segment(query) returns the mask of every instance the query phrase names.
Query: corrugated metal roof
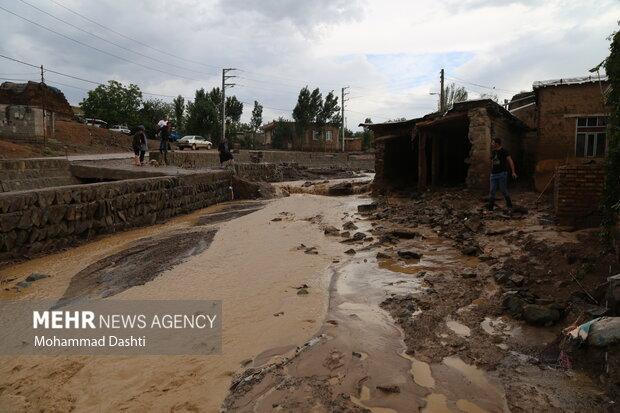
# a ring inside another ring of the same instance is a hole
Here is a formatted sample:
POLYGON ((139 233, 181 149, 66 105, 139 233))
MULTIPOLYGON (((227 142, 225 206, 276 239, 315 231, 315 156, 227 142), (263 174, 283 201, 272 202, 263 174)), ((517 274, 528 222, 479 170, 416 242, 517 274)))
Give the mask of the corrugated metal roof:
POLYGON ((576 85, 596 82, 609 80, 607 76, 588 76, 584 77, 580 77, 557 79, 541 81, 537 81, 533 83, 533 89, 536 89, 553 86, 572 85, 576 85))

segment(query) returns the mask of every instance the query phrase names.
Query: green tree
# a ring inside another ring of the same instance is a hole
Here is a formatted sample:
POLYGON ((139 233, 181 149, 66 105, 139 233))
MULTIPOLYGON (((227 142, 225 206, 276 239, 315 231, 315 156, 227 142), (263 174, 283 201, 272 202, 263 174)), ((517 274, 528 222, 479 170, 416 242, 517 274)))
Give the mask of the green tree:
POLYGON ((258 103, 258 101, 254 101, 254 107, 252 111, 252 115, 250 123, 250 126, 253 133, 255 133, 259 131, 262 124, 262 120, 263 106, 258 103))
POLYGON ((154 137, 158 121, 162 119, 170 119, 173 113, 173 105, 165 102, 159 99, 148 99, 143 102, 142 107, 139 109, 137 118, 139 123, 144 126, 148 137, 154 137))
POLYGON ((445 87, 444 100, 444 104, 443 106, 446 110, 450 108, 453 104, 459 102, 468 100, 468 94, 467 90, 463 87, 458 87, 453 83, 450 84, 445 87))
POLYGON ((175 98, 174 98, 172 103, 173 107, 173 123, 178 131, 184 130, 185 116, 185 100, 183 96, 179 95, 175 98))
POLYGON ((607 133, 608 139, 608 151, 606 161, 606 178, 603 205, 603 216, 604 234, 608 240, 611 240, 611 231, 617 221, 620 210, 620 31, 616 31, 610 38, 611 42, 610 47, 610 54, 604 63, 605 69, 610 82, 611 86, 607 94, 607 103, 610 107, 611 115, 609 120, 607 133))
MULTIPOLYGON (((362 135, 361 134, 362 139, 362 150, 366 150, 372 147, 374 139, 374 135, 370 128, 364 125, 362 135)), ((372 124, 372 122, 371 118, 366 118, 364 122, 366 124, 372 124)))
POLYGON ((317 121, 317 117, 321 112, 323 108, 323 100, 319 89, 317 88, 310 92, 307 86, 300 90, 298 97, 298 101, 293 111, 293 118, 295 121, 295 127, 299 142, 298 148, 303 150, 303 144, 307 131, 310 130, 311 125, 317 121))
MULTIPOLYGON (((188 133, 197 134, 210 138, 216 146, 221 140, 221 110, 222 94, 220 88, 213 88, 210 92, 200 89, 196 91, 194 102, 188 102, 187 107, 187 111, 186 128, 188 133)), ((226 98, 226 109, 227 137, 233 137, 236 133, 239 127, 239 123, 243 110, 243 104, 234 96, 226 98)))
POLYGON ((287 121, 281 117, 275 122, 275 126, 272 132, 272 147, 278 149, 287 149, 287 144, 289 140, 292 140, 295 132, 294 128, 291 122, 287 121))
POLYGON ((132 84, 125 86, 119 82, 110 79, 107 85, 99 85, 95 89, 88 92, 87 97, 83 99, 80 105, 86 117, 101 119, 111 124, 122 124, 135 125, 138 118, 138 112, 142 103, 142 93, 137 85, 132 84))

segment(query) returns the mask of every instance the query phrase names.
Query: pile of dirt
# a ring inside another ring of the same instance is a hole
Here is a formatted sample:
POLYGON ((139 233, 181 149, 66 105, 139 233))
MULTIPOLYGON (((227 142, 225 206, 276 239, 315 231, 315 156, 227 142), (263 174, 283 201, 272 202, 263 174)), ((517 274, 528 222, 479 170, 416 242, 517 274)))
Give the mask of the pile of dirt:
POLYGON ((0 104, 19 105, 24 105, 38 107, 43 107, 47 110, 53 111, 57 117, 67 120, 73 119, 73 111, 70 106, 63 93, 59 89, 41 83, 29 81, 28 83, 21 83, 5 82, 0 85, 0 104))

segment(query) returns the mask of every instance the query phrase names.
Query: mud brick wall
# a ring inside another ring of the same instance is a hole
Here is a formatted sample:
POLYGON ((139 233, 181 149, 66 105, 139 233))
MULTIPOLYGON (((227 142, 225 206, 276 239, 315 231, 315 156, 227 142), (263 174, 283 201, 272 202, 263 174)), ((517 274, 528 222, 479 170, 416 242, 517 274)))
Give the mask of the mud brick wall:
POLYGON ((114 232, 164 221, 171 217, 189 212, 221 202, 230 200, 231 172, 214 171, 207 173, 138 179, 41 189, 0 194, 0 262, 55 250, 83 242, 96 235, 114 232))
POLYGON ((577 165, 567 165, 559 166, 556 171, 554 199, 555 214, 560 225, 572 225, 580 227, 596 226, 600 224, 600 205, 603 196, 605 179, 605 168, 603 164, 581 164, 577 165))
POLYGON ((27 190, 49 187, 72 185, 80 182, 73 176, 70 170, 70 164, 68 160, 64 159, 17 159, 15 160, 0 160, 0 192, 27 190))
MULTIPOLYGON (((287 151, 260 151, 262 154, 262 161, 266 163, 296 163, 299 165, 309 167, 331 167, 333 166, 347 168, 353 170, 374 170, 374 154, 329 153, 311 152, 287 151)), ((185 168, 194 169, 219 167, 219 155, 217 151, 207 151, 203 150, 193 151, 174 151, 168 153, 168 161, 173 165, 185 168)), ((252 162, 252 154, 259 151, 242 150, 234 154, 235 161, 239 163, 247 163, 252 162)), ((160 161, 160 153, 152 150, 149 154, 149 159, 154 159, 160 161)))
POLYGON ((255 182, 279 182, 283 181, 283 172, 279 165, 271 163, 235 163, 235 169, 237 176, 255 182))
MULTIPOLYGON (((579 85, 569 85, 548 87, 537 90, 538 110, 538 140, 534 154, 537 162, 546 159, 563 159, 575 157, 576 115, 600 114, 609 113, 609 109, 605 107, 601 94, 601 87, 597 82, 579 85)), ((603 90, 609 83, 603 82, 603 90)))
POLYGON ((468 135, 471 145, 470 155, 468 159, 469 167, 466 181, 468 188, 487 188, 490 174, 490 146, 492 130, 492 120, 486 108, 476 108, 468 111, 469 123, 469 130, 468 135))

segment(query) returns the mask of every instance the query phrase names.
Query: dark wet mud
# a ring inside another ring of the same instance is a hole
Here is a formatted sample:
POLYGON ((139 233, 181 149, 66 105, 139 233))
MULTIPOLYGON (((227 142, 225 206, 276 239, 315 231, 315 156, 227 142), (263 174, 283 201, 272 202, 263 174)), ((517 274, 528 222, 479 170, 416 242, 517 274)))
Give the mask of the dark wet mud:
POLYGON ((219 212, 210 213, 210 214, 199 217, 196 223, 199 226, 212 225, 244 216, 257 211, 263 208, 265 204, 264 202, 247 202, 249 203, 232 204, 225 207, 219 212))
POLYGON ((92 264, 74 276, 64 294, 55 307, 61 307, 81 299, 90 299, 111 297, 133 287, 145 284, 167 270, 206 250, 212 242, 217 230, 179 232, 171 235, 145 238, 137 241, 129 248, 104 258, 92 264))

